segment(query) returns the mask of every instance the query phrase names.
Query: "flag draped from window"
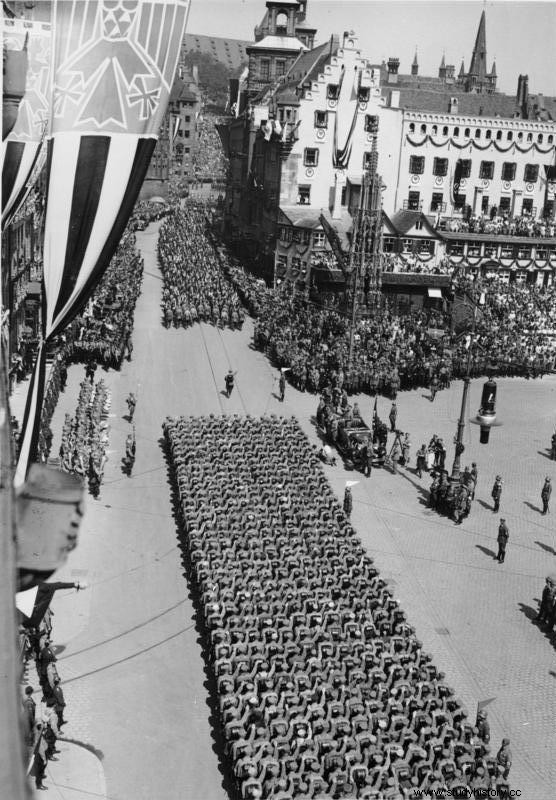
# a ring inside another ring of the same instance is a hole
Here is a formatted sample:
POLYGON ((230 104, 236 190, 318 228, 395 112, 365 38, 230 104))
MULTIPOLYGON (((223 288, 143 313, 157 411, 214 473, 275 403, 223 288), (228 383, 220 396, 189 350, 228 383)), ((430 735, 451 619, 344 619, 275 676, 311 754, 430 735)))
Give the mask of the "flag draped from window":
POLYGON ((26 45, 28 54, 28 66, 26 79, 25 94, 20 104, 16 124, 2 145, 2 229, 6 227, 21 206, 32 186, 31 176, 38 159, 49 114, 49 89, 51 33, 50 24, 19 19, 3 19, 4 43, 9 50, 20 50, 26 45))
POLYGON ((44 382, 46 342, 64 329, 84 306, 113 256, 143 182, 168 103, 189 10, 189 0, 56 0, 53 9, 53 42, 52 91, 47 150, 47 200, 45 222, 43 336, 25 410, 20 458, 16 474, 16 485, 21 484, 37 450, 44 382))

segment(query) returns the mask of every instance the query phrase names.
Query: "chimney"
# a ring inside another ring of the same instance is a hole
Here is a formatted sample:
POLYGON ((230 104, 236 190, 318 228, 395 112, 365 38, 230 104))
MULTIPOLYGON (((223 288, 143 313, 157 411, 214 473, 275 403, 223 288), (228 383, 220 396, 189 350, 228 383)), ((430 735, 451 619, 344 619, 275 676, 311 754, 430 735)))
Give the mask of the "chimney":
POLYGON ((456 97, 451 97, 450 100, 449 109, 449 113, 453 114, 457 114, 458 112, 458 98, 456 97))

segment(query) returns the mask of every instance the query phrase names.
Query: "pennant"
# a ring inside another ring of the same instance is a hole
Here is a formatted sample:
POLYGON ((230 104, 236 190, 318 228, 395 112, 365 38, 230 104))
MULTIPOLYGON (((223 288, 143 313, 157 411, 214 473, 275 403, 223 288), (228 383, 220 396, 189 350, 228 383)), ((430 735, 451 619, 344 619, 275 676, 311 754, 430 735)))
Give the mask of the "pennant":
POLYGON ((3 20, 4 30, 4 43, 8 49, 20 50, 27 40, 28 61, 25 94, 20 104, 15 126, 2 144, 2 229, 6 227, 20 208, 33 184, 31 177, 39 174, 36 167, 49 115, 50 95, 51 29, 50 24, 19 19, 5 19, 3 20))
POLYGON ((84 307, 115 252, 141 187, 167 108, 189 10, 189 0, 136 0, 120 4, 100 0, 57 0, 53 6, 52 87, 47 160, 47 195, 44 241, 44 289, 43 340, 31 385, 35 392, 28 399, 21 438, 21 450, 15 478, 16 487, 23 483, 29 465, 35 458, 43 394, 47 342, 63 330, 84 307))
POLYGON ((30 589, 16 593, 15 598, 15 604, 17 609, 25 616, 29 618, 32 616, 38 590, 38 586, 35 586, 30 589))

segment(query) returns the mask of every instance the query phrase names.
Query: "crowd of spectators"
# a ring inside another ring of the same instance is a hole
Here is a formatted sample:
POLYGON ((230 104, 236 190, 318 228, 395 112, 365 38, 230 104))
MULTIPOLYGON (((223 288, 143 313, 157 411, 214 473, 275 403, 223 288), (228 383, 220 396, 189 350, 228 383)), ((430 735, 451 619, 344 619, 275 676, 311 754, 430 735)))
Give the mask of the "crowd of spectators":
POLYGON ((556 237, 556 226, 554 220, 539 220, 528 214, 524 214, 519 216, 499 215, 490 216, 486 215, 472 215, 467 219, 453 218, 441 220, 439 224, 440 228, 450 232, 466 232, 480 234, 490 234, 504 236, 511 236, 551 238, 556 237))
POLYGON ((176 206, 160 228, 158 243, 158 255, 164 282, 162 292, 162 310, 165 326, 186 327, 200 321, 208 322, 222 327, 241 328, 244 320, 244 312, 237 293, 222 271, 217 254, 207 233, 206 205, 202 202, 188 200, 181 208, 176 206))
POLYGON ((227 170, 227 160, 222 149, 222 144, 215 126, 218 122, 218 116, 208 112, 204 112, 199 117, 196 124, 197 136, 197 141, 192 154, 192 169, 195 180, 201 182, 208 182, 224 186, 227 170))
POLYGON ((75 362, 86 362, 92 359, 108 368, 119 369, 125 357, 130 359, 133 346, 132 341, 133 319, 136 302, 141 289, 143 273, 143 261, 135 247, 135 236, 128 228, 122 238, 117 250, 84 313, 74 320, 61 337, 62 350, 68 363, 75 362))
POLYGON ((420 274, 434 274, 439 275, 451 274, 452 268, 448 258, 443 258, 437 263, 433 258, 425 261, 420 259, 415 255, 410 253, 403 256, 399 254, 385 254, 383 262, 383 271, 387 273, 403 273, 408 272, 420 274))
POLYGON ((128 226, 129 231, 143 230, 152 222, 158 221, 163 218, 169 213, 170 207, 167 203, 163 203, 150 201, 138 201, 135 206, 132 216, 129 221, 128 226))
POLYGON ((111 401, 110 394, 102 378, 96 383, 87 376, 81 384, 75 416, 66 415, 62 431, 62 439, 59 453, 61 470, 79 475, 88 482, 89 490, 94 497, 98 496, 103 478, 107 457, 106 452, 108 445, 110 429, 107 419, 111 401))
POLYGON ((342 510, 324 476, 316 454, 295 419, 222 417, 167 418, 163 426, 179 499, 183 537, 208 641, 226 753, 241 797, 282 799, 379 798, 390 800, 413 797, 416 790, 444 793, 496 790, 501 797, 508 797, 511 760, 507 739, 496 756, 489 747, 490 732, 484 713, 474 722, 434 664, 352 528, 348 511, 342 510))

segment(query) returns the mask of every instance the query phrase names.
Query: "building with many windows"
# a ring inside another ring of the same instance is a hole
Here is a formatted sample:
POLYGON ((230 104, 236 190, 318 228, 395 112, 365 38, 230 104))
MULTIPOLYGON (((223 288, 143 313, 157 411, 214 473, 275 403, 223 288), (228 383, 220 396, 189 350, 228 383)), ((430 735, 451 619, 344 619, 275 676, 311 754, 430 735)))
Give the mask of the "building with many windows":
POLYGON ((302 285, 335 263, 320 221, 322 215, 333 225, 344 248, 349 248, 353 209, 358 205, 363 173, 370 158, 372 120, 378 116, 378 171, 383 181, 384 245, 387 268, 403 271, 448 270, 451 266, 486 273, 499 270, 501 275, 545 283, 551 280, 556 258, 554 223, 556 208, 556 99, 530 94, 527 76, 519 75, 516 96, 496 92, 496 66, 487 67, 486 16, 483 11, 468 69, 462 64, 458 74, 442 58, 437 77, 419 76, 417 53, 408 75, 401 74, 399 58, 377 65, 363 55, 353 31, 313 48, 314 29, 307 24, 307 2, 268 0, 266 14, 249 51, 249 72, 223 137, 231 164, 226 202, 226 227, 229 238, 258 259, 267 277, 288 278, 302 285))

